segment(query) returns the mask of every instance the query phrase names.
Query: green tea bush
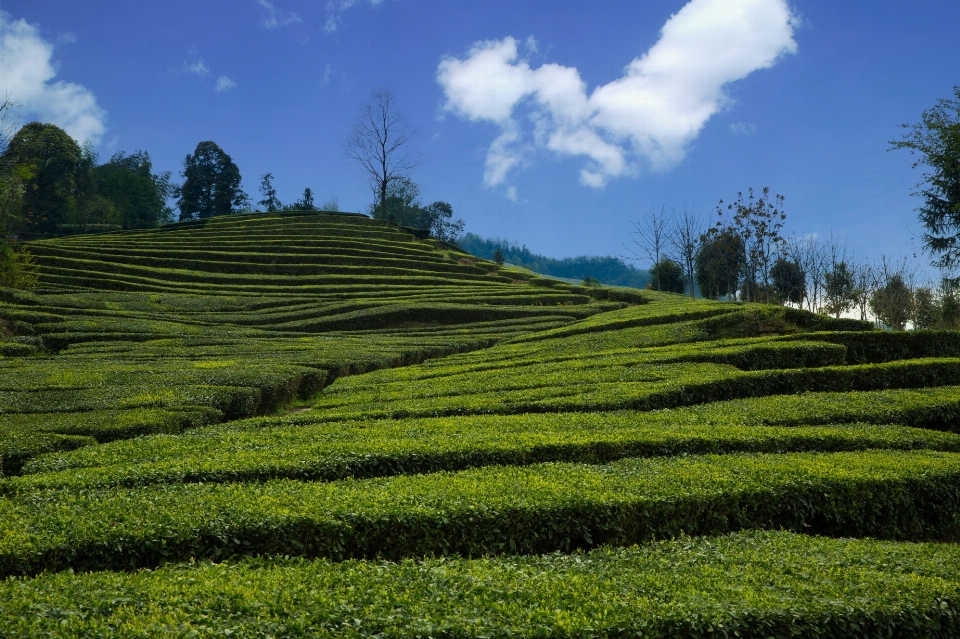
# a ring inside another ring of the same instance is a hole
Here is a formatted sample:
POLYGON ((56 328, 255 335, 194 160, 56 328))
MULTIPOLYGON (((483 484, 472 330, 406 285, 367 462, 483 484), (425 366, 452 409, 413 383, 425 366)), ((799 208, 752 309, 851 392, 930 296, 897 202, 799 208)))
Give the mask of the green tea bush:
POLYGON ((164 632, 182 635, 257 637, 288 634, 318 637, 487 637, 491 636, 668 637, 696 639, 711 635, 785 639, 806 636, 829 638, 953 637, 960 633, 960 587, 954 569, 960 560, 956 546, 819 538, 780 532, 747 532, 715 538, 683 538, 637 547, 524 557, 406 560, 399 563, 358 561, 339 562, 269 559, 172 565, 154 571, 43 575, 34 579, 10 579, 0 583, 0 620, 10 637, 144 636, 164 632))
POLYGON ((624 545, 685 535, 716 534, 750 528, 782 529, 837 536, 870 536, 888 539, 958 541, 960 534, 960 457, 957 453, 866 451, 856 453, 704 456, 622 460, 608 465, 546 464, 518 467, 490 467, 459 472, 323 483, 274 480, 256 484, 194 484, 97 491, 52 490, 0 499, 0 575, 26 574, 49 570, 125 569, 200 558, 217 559, 242 554, 279 554, 336 558, 365 557, 398 558, 429 555, 535 554, 607 544, 624 545))

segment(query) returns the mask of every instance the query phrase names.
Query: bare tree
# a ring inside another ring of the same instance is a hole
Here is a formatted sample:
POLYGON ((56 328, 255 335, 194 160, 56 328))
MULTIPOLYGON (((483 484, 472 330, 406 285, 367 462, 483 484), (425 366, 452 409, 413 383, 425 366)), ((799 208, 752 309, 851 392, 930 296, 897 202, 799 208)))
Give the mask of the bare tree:
POLYGON ((12 100, 10 92, 7 92, 0 104, 0 155, 6 152, 9 143, 17 128, 18 122, 16 111, 21 105, 12 100))
POLYGON ((673 226, 668 237, 668 242, 680 259, 689 288, 691 299, 696 299, 696 284, 695 267, 696 257, 699 251, 705 231, 703 217, 699 214, 691 213, 684 207, 683 213, 673 213, 673 226))
POLYGON ((635 229, 630 235, 632 244, 639 252, 630 246, 624 245, 631 254, 627 259, 642 260, 646 258, 652 260, 654 264, 654 273, 656 277, 656 290, 661 291, 660 272, 659 265, 668 241, 668 227, 669 219, 662 207, 660 212, 653 212, 641 222, 633 222, 635 229))
POLYGON ((362 107, 345 150, 348 157, 357 161, 368 178, 375 198, 375 209, 385 218, 388 186, 391 181, 405 175, 420 163, 419 155, 410 147, 416 133, 408 127, 404 114, 396 107, 392 91, 382 90, 374 93, 369 102, 362 107))
POLYGON ((811 236, 805 236, 800 238, 795 237, 787 242, 786 254, 800 266, 805 276, 805 295, 807 310, 815 313, 819 307, 821 293, 823 289, 827 260, 823 243, 811 236))
POLYGON ((866 262, 854 264, 853 273, 855 286, 854 290, 855 306, 860 312, 860 319, 865 322, 868 318, 869 302, 874 291, 877 285, 876 278, 873 267, 866 262))

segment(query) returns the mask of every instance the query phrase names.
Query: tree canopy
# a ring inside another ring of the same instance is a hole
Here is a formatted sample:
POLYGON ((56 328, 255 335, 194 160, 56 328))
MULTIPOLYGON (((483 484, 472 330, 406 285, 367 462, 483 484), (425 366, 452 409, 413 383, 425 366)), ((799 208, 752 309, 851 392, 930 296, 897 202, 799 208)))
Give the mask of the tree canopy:
POLYGON ((97 196, 107 198, 114 207, 119 222, 125 229, 151 228, 170 221, 172 213, 166 202, 173 190, 169 172, 153 173, 149 153, 141 150, 128 155, 123 152, 115 153, 108 162, 98 166, 93 171, 94 179, 97 196))
POLYGON ((206 218, 216 216, 237 213, 249 203, 249 198, 241 188, 241 177, 239 169, 227 153, 212 141, 203 141, 198 144, 193 154, 185 157, 182 175, 185 181, 174 193, 180 213, 180 219, 206 218))
POLYGON ((0 162, 6 167, 19 167, 26 178, 23 182, 22 205, 22 219, 26 232, 33 234, 49 234, 57 232, 57 227, 76 207, 75 189, 77 168, 81 157, 81 148, 63 129, 51 124, 33 122, 24 126, 13 136, 0 162))
POLYGON ((923 198, 924 203, 917 209, 920 221, 926 230, 922 239, 926 250, 935 258, 935 266, 950 268, 956 266, 960 258, 960 85, 953 88, 954 97, 940 99, 934 107, 923 112, 921 122, 913 125, 902 125, 906 130, 901 140, 891 140, 892 149, 907 149, 913 154, 919 155, 913 166, 925 165, 929 170, 922 175, 923 180, 914 194, 923 198))

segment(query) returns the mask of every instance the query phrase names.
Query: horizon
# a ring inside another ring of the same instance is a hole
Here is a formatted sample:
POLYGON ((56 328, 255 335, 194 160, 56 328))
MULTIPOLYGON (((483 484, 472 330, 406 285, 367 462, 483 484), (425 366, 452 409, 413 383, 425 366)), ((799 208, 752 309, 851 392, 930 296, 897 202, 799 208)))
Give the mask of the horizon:
POLYGON ((63 126, 73 137, 92 140, 103 161, 116 152, 149 151, 156 169, 179 176, 183 159, 202 139, 217 142, 240 167, 245 191, 256 201, 260 176, 272 171, 280 200, 291 203, 309 186, 319 203, 336 197, 342 210, 365 212, 372 196, 343 149, 358 111, 374 90, 391 89, 414 129, 424 162, 410 175, 423 189, 424 201, 447 200, 469 231, 486 238, 503 238, 548 257, 621 256, 633 224, 654 210, 689 208, 711 218, 718 201, 767 186, 786 197, 787 235, 840 236, 856 254, 868 259, 909 257, 929 272, 927 256, 922 255, 913 189, 922 176, 908 152, 887 152, 890 142, 960 82, 960 61, 951 55, 960 7, 943 2, 873 3, 869 12, 821 1, 750 0, 739 4, 740 16, 711 1, 589 4, 572 2, 502 6, 491 12, 485 3, 463 3, 342 0, 318 6, 293 0, 166 4, 162 7, 106 1, 92 3, 4 0, 0 5, 2 89, 23 105, 19 121, 39 120, 63 126))

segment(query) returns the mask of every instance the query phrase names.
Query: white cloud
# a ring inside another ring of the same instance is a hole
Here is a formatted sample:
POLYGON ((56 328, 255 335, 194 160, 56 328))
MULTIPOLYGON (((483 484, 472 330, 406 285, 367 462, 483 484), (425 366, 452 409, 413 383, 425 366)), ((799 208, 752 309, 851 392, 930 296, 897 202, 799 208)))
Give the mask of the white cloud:
POLYGON ((0 96, 9 93, 12 100, 20 104, 25 115, 60 126, 77 141, 89 140, 98 144, 106 129, 105 124, 106 112, 97 105, 96 98, 90 90, 78 84, 62 81, 52 82, 58 71, 52 61, 54 46, 41 37, 37 27, 22 20, 13 20, 9 14, 0 11, 0 59, 2 66, 0 77, 0 96))
POLYGON ((263 17, 262 26, 269 30, 273 30, 283 26, 302 22, 301 17, 293 12, 286 12, 280 9, 274 4, 268 0, 258 0, 259 6, 265 10, 263 17))
POLYGON ((729 131, 734 135, 742 135, 748 137, 754 136, 757 132, 757 128, 754 124, 750 123, 737 122, 729 125, 729 131))
MULTIPOLYGON (((349 9, 359 4, 361 4, 362 0, 331 0, 326 4, 327 19, 325 25, 325 31, 329 33, 333 33, 337 31, 342 21, 343 14, 349 9)), ((368 0, 373 7, 381 4, 382 0, 368 0)))
POLYGON ((218 93, 230 90, 236 86, 236 82, 227 76, 225 75, 220 75, 216 82, 215 88, 218 93))
POLYGON ((489 121, 502 129, 488 151, 484 181, 489 185, 499 184, 536 148, 547 149, 561 156, 583 156, 588 160, 579 174, 582 184, 601 189, 610 179, 638 172, 641 161, 662 171, 682 161, 689 143, 695 139, 708 120, 730 102, 722 87, 757 70, 772 67, 782 55, 798 50, 792 35, 797 22, 784 0, 692 0, 667 21, 656 44, 626 67, 622 77, 594 89, 589 95, 577 69, 549 63, 534 69, 518 55, 518 43, 514 38, 476 43, 463 60, 449 56, 440 62, 436 76, 446 95, 445 109, 472 121, 489 121), (531 132, 525 134, 517 114, 522 108, 534 126, 531 132))
POLYGON ((198 76, 202 78, 206 77, 209 73, 209 68, 202 59, 191 63, 184 62, 184 71, 198 76))

